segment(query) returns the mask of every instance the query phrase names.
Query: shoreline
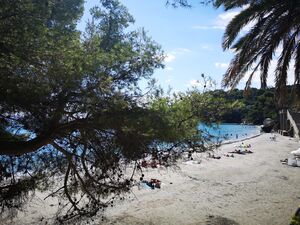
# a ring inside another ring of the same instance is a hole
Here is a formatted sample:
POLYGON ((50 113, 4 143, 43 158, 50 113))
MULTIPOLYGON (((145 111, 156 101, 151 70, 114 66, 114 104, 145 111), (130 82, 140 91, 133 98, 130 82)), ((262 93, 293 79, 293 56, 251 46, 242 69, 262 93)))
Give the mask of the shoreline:
MULTIPOLYGON (((261 125, 243 125, 246 126, 251 126, 256 127, 257 131, 258 132, 253 132, 253 134, 247 135, 244 137, 242 137, 243 135, 240 137, 242 138, 233 138, 225 139, 223 138, 225 137, 220 138, 225 140, 220 141, 220 145, 227 144, 232 144, 232 143, 244 141, 249 139, 254 138, 261 135, 262 134, 266 133, 264 132, 262 132, 261 129, 261 125)), ((232 124, 234 125, 240 125, 242 124, 232 124)), ((216 138, 218 138, 218 136, 213 137, 216 138)), ((226 124, 227 124, 227 123, 223 123, 223 125, 226 124)), ((233 125, 231 124, 229 124, 228 122, 228 125, 233 125)))
POLYGON ((231 144, 239 142, 241 142, 255 138, 260 136, 264 134, 265 134, 267 133, 263 133, 261 132, 260 134, 256 134, 251 136, 240 139, 234 140, 229 140, 225 142, 222 142, 221 145, 221 147, 224 143, 224 145, 231 144))

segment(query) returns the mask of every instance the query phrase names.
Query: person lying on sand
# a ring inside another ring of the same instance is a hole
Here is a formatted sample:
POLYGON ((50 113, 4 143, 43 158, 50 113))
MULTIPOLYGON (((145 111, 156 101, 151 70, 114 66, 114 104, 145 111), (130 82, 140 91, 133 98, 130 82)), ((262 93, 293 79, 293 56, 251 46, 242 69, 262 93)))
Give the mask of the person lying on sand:
POLYGON ((211 158, 216 159, 220 159, 222 157, 218 156, 213 155, 215 154, 208 153, 208 157, 211 158))
POLYGON ((233 151, 227 153, 240 154, 245 154, 244 151, 238 150, 240 149, 236 149, 233 151))
POLYGON ((288 159, 287 158, 283 160, 281 160, 279 161, 283 164, 287 164, 288 163, 288 159))
POLYGON ((243 151, 239 149, 235 149, 234 151, 228 153, 239 154, 243 154, 243 155, 247 153, 253 153, 253 151, 249 150, 247 150, 247 149, 243 151))
POLYGON ((244 144, 242 141, 242 144, 235 147, 244 148, 251 148, 251 144, 244 144))
POLYGON ((246 148, 245 153, 253 153, 253 151, 247 149, 246 148))
POLYGON ((150 187, 152 189, 159 188, 160 190, 161 186, 161 181, 157 179, 151 179, 150 181, 142 180, 142 183, 144 183, 150 187))

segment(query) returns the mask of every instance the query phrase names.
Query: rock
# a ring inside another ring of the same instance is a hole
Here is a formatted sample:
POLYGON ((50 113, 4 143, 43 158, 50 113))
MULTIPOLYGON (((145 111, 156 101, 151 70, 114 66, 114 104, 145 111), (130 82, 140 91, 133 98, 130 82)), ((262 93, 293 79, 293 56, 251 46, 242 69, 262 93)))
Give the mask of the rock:
POLYGON ((274 120, 273 120, 270 118, 266 118, 263 123, 263 125, 261 129, 263 129, 261 130, 267 133, 270 133, 272 131, 274 124, 274 120))

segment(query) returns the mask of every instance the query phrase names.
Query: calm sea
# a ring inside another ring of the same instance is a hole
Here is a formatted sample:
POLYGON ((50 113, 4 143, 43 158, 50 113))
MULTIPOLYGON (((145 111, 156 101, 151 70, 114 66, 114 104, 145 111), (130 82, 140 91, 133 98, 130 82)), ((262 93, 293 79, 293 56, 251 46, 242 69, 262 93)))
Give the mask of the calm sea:
POLYGON ((218 124, 213 124, 211 128, 203 124, 200 124, 198 128, 203 132, 201 133, 212 135, 213 137, 212 139, 215 141, 227 141, 225 140, 232 141, 239 140, 251 137, 260 134, 260 128, 259 126, 249 125, 236 124, 228 123, 218 124))

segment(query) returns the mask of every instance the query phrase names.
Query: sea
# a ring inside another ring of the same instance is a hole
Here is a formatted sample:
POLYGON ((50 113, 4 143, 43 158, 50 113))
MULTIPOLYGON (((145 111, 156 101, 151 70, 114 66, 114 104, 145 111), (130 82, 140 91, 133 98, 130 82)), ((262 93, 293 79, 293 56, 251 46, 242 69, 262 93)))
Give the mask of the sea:
POLYGON ((200 133, 201 132, 206 137, 210 136, 212 141, 215 142, 230 142, 237 141, 249 138, 260 134, 260 126, 253 125, 237 124, 231 123, 213 124, 210 126, 208 126, 202 123, 200 123, 198 127, 200 133))

